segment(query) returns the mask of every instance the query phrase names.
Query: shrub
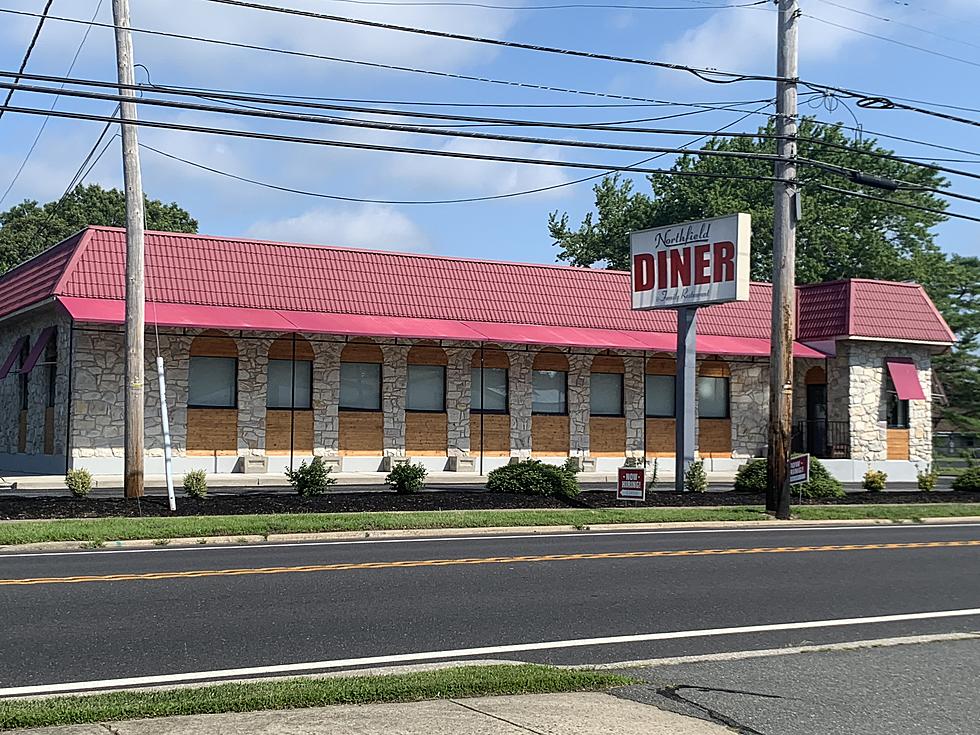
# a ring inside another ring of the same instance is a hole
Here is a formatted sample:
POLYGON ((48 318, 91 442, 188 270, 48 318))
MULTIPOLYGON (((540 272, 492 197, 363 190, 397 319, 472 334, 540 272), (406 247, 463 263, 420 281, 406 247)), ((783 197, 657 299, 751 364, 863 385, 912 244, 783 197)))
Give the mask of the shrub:
POLYGON ((309 465, 304 459, 296 470, 287 469, 285 473, 290 483, 299 495, 305 497, 319 495, 325 493, 331 485, 336 484, 337 480, 329 475, 333 469, 326 465, 322 457, 316 456, 309 465))
POLYGON ((872 492, 883 491, 886 485, 887 474, 881 471, 870 469, 864 474, 863 481, 863 487, 867 490, 872 492))
POLYGON ((684 480, 684 487, 687 492, 694 492, 703 493, 707 491, 708 487, 707 477, 703 465, 703 460, 698 460, 691 463, 686 470, 684 480))
POLYGON ((420 464, 398 464, 393 466, 386 478, 385 482, 399 494, 409 494, 417 492, 424 488, 427 472, 424 466, 420 464))
POLYGON ((206 472, 202 469, 197 469, 186 473, 183 478, 183 489, 186 495, 190 497, 199 499, 204 498, 207 494, 207 487, 206 472))
POLYGON ((92 475, 87 469, 81 468, 68 469, 65 479, 65 483, 72 496, 79 498, 85 497, 92 491, 92 475))
POLYGON ((968 469, 954 479, 952 486, 953 490, 964 491, 980 491, 980 467, 973 467, 968 469))
POLYGON ((562 465, 562 469, 573 476, 577 475, 581 470, 581 460, 577 457, 569 456, 562 465))
POLYGON ((927 472, 921 472, 917 474, 917 478, 918 490, 926 492, 930 492, 934 490, 938 479, 938 473, 931 470, 927 472))
MULTIPOLYGON (((805 498, 837 498, 846 496, 842 483, 833 477, 822 463, 811 455, 810 462, 810 478, 808 482, 793 486, 792 491, 801 495, 805 498)), ((766 492, 768 480, 768 466, 766 460, 754 460, 742 465, 736 473, 735 484, 735 491, 747 493, 762 493, 766 492)))
POLYGON ((495 469, 489 473, 486 487, 489 491, 531 495, 551 496, 569 498, 576 496, 580 490, 574 473, 565 468, 546 464, 530 459, 495 469))

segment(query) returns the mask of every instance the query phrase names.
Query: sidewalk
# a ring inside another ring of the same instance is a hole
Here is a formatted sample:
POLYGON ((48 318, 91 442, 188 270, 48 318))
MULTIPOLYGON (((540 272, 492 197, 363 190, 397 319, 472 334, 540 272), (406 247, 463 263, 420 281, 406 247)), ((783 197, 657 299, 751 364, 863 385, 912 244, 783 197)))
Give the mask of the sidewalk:
POLYGON ((722 726, 603 693, 575 693, 515 696, 429 701, 400 704, 348 705, 296 710, 190 716, 14 731, 20 735, 106 735, 111 732, 120 735, 334 735, 350 733, 360 735, 539 735, 730 735, 732 730, 722 726))

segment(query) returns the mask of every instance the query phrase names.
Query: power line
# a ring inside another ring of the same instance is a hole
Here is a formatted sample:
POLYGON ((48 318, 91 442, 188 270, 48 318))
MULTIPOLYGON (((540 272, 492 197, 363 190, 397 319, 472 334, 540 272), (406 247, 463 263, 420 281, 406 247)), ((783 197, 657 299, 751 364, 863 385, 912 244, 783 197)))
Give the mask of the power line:
MULTIPOLYGON (((42 29, 48 17, 48 12, 54 0, 47 0, 40 15, 33 34, 19 68, 19 72, 24 72, 40 35, 42 29)), ((3 104, 5 106, 9 104, 14 93, 15 89, 10 89, 7 94, 3 104)), ((3 110, 0 110, 0 118, 2 118, 3 110)))
MULTIPOLYGON (((10 192, 16 184, 35 150, 48 122, 47 116, 43 121, 26 154, 9 184, 0 198, 0 206, 5 201, 10 192)), ((87 26, 64 77, 70 77, 73 70, 92 30, 92 26, 87 26)), ((99 0, 96 9, 92 16, 92 21, 98 16, 104 0, 99 0)), ((51 105, 51 110, 57 105, 60 97, 56 96, 51 105)), ((14 90, 11 90, 7 97, 8 103, 14 90)), ((67 83, 63 81, 61 85, 62 90, 67 83)))
MULTIPOLYGON (((862 10, 836 2, 832 0, 819 0, 821 3, 841 9, 859 15, 891 24, 896 26, 900 26, 939 38, 975 48, 980 48, 980 44, 970 42, 955 37, 942 34, 935 31, 889 17, 880 15, 862 10)), ((338 1, 352 2, 355 0, 339 0, 338 1)))
MULTIPOLYGON (((277 134, 140 119, 126 122, 143 127, 201 133, 268 141, 307 144, 329 147, 443 157, 464 160, 474 160, 596 170, 623 171, 637 173, 674 175, 701 178, 717 178, 774 182, 776 177, 746 174, 720 174, 696 171, 677 171, 670 169, 652 169, 583 162, 519 157, 388 145, 277 134)), ((37 115, 49 114, 56 117, 91 121, 110 122, 112 118, 80 112, 52 111, 16 106, 4 106, 0 108, 17 113, 37 115)))
POLYGON ((816 184, 817 188, 827 191, 846 195, 868 200, 902 207, 946 217, 951 217, 973 221, 980 222, 980 217, 977 217, 935 209, 911 203, 905 202, 901 200, 878 197, 861 192, 820 184, 816 184))
POLYGON ((705 81, 716 83, 729 83, 737 81, 779 81, 776 77, 768 75, 750 75, 695 67, 674 63, 577 50, 448 32, 321 13, 293 8, 267 5, 243 0, 203 0, 206 2, 332 22, 460 41, 574 57, 646 66, 688 72, 705 81))
POLYGON ((539 5, 508 5, 473 2, 395 2, 383 0, 328 0, 332 2, 339 2, 364 6, 427 7, 471 7, 485 9, 520 11, 554 10, 561 9, 602 9, 647 10, 658 11, 663 10, 742 9, 762 9, 757 6, 767 5, 770 0, 757 0, 753 2, 737 4, 699 4, 680 6, 635 5, 623 4, 581 3, 574 3, 539 5))
MULTIPOLYGON (((290 113, 268 110, 230 108, 186 102, 172 101, 144 97, 132 100, 135 104, 211 113, 228 114, 279 120, 428 135, 453 138, 465 138, 478 140, 614 151, 651 152, 683 155, 690 154, 747 160, 775 161, 779 158, 775 154, 753 153, 738 151, 651 146, 511 135, 494 133, 452 130, 411 125, 315 115, 290 113)), ((77 90, 63 90, 63 94, 84 98, 121 102, 124 96, 77 90)), ((50 93, 54 91, 43 87, 17 85, 19 90, 50 93)), ((588 126, 590 130, 618 130, 611 126, 588 126)), ((564 127, 559 123, 550 123, 546 126, 564 127)), ((0 82, 0 88, 9 87, 8 83, 0 82)), ((644 131, 641 127, 630 131, 644 131)))
MULTIPOLYGON (((160 155, 215 174, 247 183, 274 190, 325 199, 359 203, 394 205, 443 205, 481 202, 513 198, 541 193, 592 181, 616 173, 611 170, 570 181, 552 185, 494 195, 451 199, 429 200, 400 200, 354 197, 323 193, 283 186, 241 176, 174 155, 142 143, 141 147, 146 148, 160 155)), ((713 132, 712 135, 720 134, 728 128, 739 124, 752 115, 749 112, 713 132)), ((661 153, 636 162, 630 166, 641 166, 667 154, 661 153)), ((709 136, 702 136, 687 142, 685 146, 694 145, 709 136)), ((761 107, 758 112, 771 106, 771 102, 761 107)))
MULTIPOLYGON (((391 130, 402 132, 481 138, 562 146, 604 148, 620 150, 653 150, 676 153, 701 153, 723 157, 750 157, 754 155, 765 161, 765 154, 750 154, 728 151, 689 151, 682 149, 627 147, 611 144, 526 138, 488 133, 455 132, 429 127, 411 126, 334 116, 297 114, 251 107, 241 109, 141 97, 136 103, 163 107, 323 124, 391 130)), ((473 122, 595 131, 661 134, 710 135, 711 131, 634 127, 493 118, 443 113, 391 110, 291 101, 274 101, 273 104, 402 117, 418 117, 459 122, 473 122)), ((900 162, 908 165, 966 177, 980 179, 980 174, 933 163, 924 163, 879 151, 858 149, 846 144, 798 136, 799 141, 879 159, 900 162)), ((120 96, 79 90, 62 90, 60 94, 100 100, 119 101, 120 96)), ((74 84, 100 87, 146 89, 143 85, 122 85, 92 80, 69 80, 74 84)), ((762 132, 730 132, 726 136, 751 139, 779 139, 778 135, 762 132)), ((218 98, 267 102, 265 98, 248 95, 216 94, 218 98)), ((165 94, 199 96, 193 92, 169 86, 163 90, 165 94)), ((50 88, 20 84, 17 88, 32 92, 53 93, 50 88)), ((43 75, 26 75, 31 79, 58 80, 62 78, 43 75)), ((0 71, 0 77, 11 76, 11 72, 0 71)), ((0 82, 0 88, 8 87, 10 83, 0 82)))
MULTIPOLYGON (((660 103, 664 101, 651 98, 538 84, 527 82, 486 77, 353 59, 309 52, 286 49, 151 29, 132 27, 131 32, 139 34, 184 40, 221 46, 333 62, 386 70, 434 76, 442 78, 498 85, 533 90, 645 103, 660 103)), ((87 21, 80 19, 49 15, 49 20, 112 29, 117 27, 111 23, 87 21)), ((0 13, 31 17, 40 17, 38 13, 7 8, 0 8, 0 13)), ((689 106, 698 107, 699 105, 688 103, 689 106)))
MULTIPOLYGON (((970 60, 930 49, 893 38, 872 33, 834 22, 805 12, 803 16, 832 27, 886 42, 935 56, 973 66, 980 67, 980 62, 970 60)), ((207 0, 211 2, 223 2, 231 0, 207 0)))

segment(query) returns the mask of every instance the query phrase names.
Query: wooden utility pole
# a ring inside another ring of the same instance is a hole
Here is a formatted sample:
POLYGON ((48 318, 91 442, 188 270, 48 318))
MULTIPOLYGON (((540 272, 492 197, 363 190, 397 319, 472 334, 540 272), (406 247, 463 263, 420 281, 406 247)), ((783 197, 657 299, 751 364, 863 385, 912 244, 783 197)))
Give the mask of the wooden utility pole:
POLYGON ((797 0, 779 0, 777 55, 777 116, 777 152, 780 159, 775 165, 774 204, 773 255, 772 330, 770 365, 770 403, 769 420, 767 510, 781 519, 790 518, 790 491, 788 473, 792 434, 793 346, 795 335, 795 253, 799 195, 796 182, 797 128, 798 22, 800 13, 797 0))
MULTIPOLYGON (((125 389, 124 436, 124 493, 126 497, 141 497, 144 493, 144 279, 144 207, 136 126, 127 123, 136 119, 136 104, 131 101, 122 101, 120 108, 126 214, 125 389)), ((128 0, 113 0, 119 94, 128 98, 135 98, 135 75, 128 0)))

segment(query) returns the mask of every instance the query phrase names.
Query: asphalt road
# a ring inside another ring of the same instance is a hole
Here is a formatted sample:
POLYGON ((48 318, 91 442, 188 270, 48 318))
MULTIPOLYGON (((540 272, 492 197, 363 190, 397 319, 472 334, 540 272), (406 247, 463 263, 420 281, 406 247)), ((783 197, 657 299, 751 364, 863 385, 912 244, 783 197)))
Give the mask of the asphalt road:
POLYGON ((641 702, 726 725, 746 735, 889 735, 913 732, 917 735, 976 735, 980 721, 980 700, 975 689, 980 670, 980 639, 854 650, 816 652, 729 661, 713 661, 630 670, 630 674, 647 680, 650 685, 632 688, 623 695, 641 702))
POLYGON ((716 531, 589 533, 404 541, 374 540, 327 543, 0 555, 0 689, 84 682, 182 674, 193 680, 356 668, 367 665, 467 658, 527 660, 570 664, 614 662, 704 653, 978 629, 980 621, 980 524, 716 531), (923 619, 918 613, 964 610, 970 614, 923 619), (893 615, 914 615, 912 619, 878 620, 893 615), (204 672, 250 668, 211 676, 204 672), (746 632, 744 626, 770 626, 746 632))

